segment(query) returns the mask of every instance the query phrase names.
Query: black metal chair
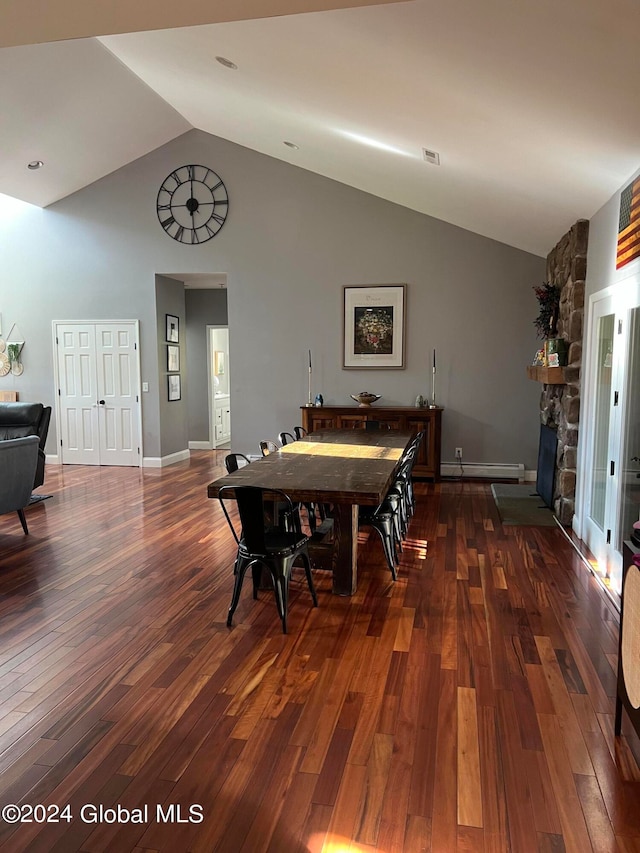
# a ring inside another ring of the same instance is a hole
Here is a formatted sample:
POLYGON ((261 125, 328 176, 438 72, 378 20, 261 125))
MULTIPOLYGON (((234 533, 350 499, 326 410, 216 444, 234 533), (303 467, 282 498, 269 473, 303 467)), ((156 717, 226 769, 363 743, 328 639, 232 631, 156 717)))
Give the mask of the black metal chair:
POLYGON ((297 426, 295 427, 294 428, 294 433, 296 437, 297 440, 299 440, 305 436, 308 435, 308 431, 303 427, 301 426, 297 426))
POLYGON ((394 582, 397 578, 396 566, 398 562, 396 546, 396 524, 394 517, 397 511, 393 501, 385 499, 381 504, 376 507, 360 506, 358 516, 358 526, 371 526, 377 532, 381 539, 386 560, 394 582))
POLYGON ((274 442, 270 440, 261 440, 259 443, 259 447, 263 456, 266 456, 273 452, 277 452, 279 449, 278 445, 274 442))
POLYGON ((289 432, 280 432, 278 436, 278 440, 279 440, 282 447, 297 440, 293 434, 289 432))
MULTIPOLYGON (((226 625, 231 626, 233 615, 238 605, 245 574, 251 567, 253 583, 253 598, 257 599, 262 567, 268 571, 272 579, 277 609, 282 622, 283 633, 287 634, 288 593, 289 580, 294 564, 298 559, 302 560, 314 607, 318 604, 312 577, 308 548, 309 537, 297 531, 274 530, 265 524, 265 491, 257 487, 249 486, 236 487, 224 486, 219 490, 219 500, 227 521, 238 546, 237 556, 234 568, 235 576, 234 588, 226 625), (225 496, 235 497, 242 530, 238 534, 225 503, 225 496)), ((294 511, 293 503, 285 492, 270 490, 266 493, 268 502, 274 498, 280 503, 288 503, 290 514, 294 511)))
POLYGON ((249 458, 245 455, 241 453, 231 453, 225 456, 224 462, 227 473, 233 473, 243 466, 250 464, 249 458))

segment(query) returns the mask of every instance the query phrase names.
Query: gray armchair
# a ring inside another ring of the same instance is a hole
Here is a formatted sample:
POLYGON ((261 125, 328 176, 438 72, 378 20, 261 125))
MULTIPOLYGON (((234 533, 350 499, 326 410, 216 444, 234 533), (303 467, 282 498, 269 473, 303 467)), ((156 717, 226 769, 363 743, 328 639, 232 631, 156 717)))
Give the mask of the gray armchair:
POLYGON ((0 514, 16 511, 20 519, 25 535, 29 532, 23 510, 29 503, 38 461, 39 439, 37 435, 0 441, 0 514))

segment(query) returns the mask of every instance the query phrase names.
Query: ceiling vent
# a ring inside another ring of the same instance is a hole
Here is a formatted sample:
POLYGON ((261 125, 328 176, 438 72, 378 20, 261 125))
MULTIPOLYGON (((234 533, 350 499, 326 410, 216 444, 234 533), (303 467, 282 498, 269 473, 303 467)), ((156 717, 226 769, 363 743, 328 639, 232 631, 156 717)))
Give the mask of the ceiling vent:
POLYGON ((422 148, 424 160, 431 164, 436 165, 440 165, 440 156, 437 152, 424 148, 422 148))

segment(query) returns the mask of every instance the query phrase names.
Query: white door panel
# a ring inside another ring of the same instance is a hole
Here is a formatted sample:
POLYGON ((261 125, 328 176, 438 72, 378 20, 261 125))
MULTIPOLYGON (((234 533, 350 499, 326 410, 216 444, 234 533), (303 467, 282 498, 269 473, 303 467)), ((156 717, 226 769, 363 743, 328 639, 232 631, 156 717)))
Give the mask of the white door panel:
POLYGON ((59 393, 59 422, 61 426, 61 454, 63 463, 138 466, 141 458, 140 430, 139 375, 137 345, 137 324, 130 322, 107 323, 63 323, 54 325, 54 337, 56 341, 59 393))

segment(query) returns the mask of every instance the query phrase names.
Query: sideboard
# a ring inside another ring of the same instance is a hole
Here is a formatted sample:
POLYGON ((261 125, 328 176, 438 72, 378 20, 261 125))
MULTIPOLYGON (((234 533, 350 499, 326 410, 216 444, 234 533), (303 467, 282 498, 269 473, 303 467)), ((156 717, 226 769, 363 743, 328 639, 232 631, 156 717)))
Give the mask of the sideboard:
POLYGON ((352 405, 339 406, 301 406, 302 426, 309 432, 323 429, 340 428, 365 428, 366 421, 377 421, 384 427, 396 429, 411 430, 416 434, 423 429, 425 433, 413 471, 414 476, 432 479, 437 483, 440 479, 441 445, 441 424, 442 408, 429 408, 380 406, 360 407, 352 405))

